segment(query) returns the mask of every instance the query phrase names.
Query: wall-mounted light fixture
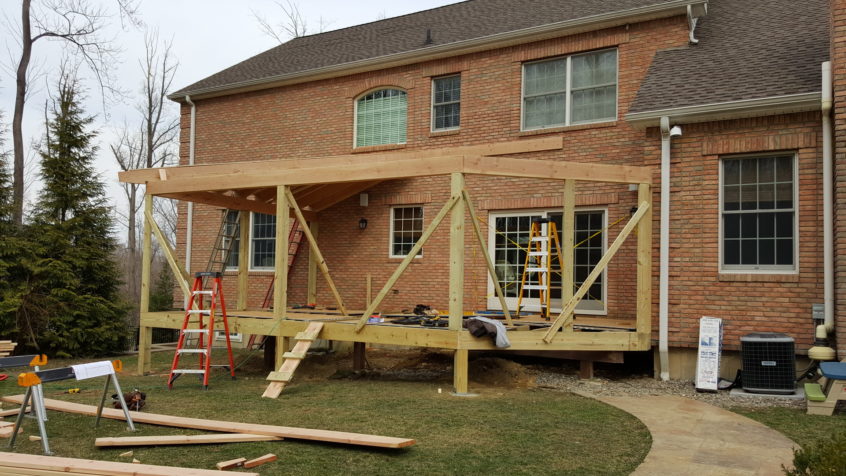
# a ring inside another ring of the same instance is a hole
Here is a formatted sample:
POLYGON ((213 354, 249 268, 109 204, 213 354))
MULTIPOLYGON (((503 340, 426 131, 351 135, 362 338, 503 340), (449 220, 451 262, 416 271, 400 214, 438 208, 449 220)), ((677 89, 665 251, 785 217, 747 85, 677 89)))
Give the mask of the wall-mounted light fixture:
POLYGON ((362 230, 366 229, 368 224, 368 220, 365 218, 361 218, 358 223, 359 229, 362 230))

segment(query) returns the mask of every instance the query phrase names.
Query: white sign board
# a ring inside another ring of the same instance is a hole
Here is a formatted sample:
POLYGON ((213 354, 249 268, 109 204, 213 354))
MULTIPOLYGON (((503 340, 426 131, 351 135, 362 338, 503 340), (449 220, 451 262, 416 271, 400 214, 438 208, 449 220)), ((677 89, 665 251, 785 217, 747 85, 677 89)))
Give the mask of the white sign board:
POLYGON ((722 322, 721 318, 707 317, 700 318, 700 329, 698 353, 696 377, 696 390, 717 392, 720 372, 720 365, 722 334, 722 322))

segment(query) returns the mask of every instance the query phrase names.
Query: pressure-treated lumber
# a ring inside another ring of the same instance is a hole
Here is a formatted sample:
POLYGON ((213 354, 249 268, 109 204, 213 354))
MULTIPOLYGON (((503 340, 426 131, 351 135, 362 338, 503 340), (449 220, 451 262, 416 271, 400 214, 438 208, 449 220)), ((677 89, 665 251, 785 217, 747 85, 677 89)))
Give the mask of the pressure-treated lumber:
POLYGON ((397 268, 377 295, 375 299, 370 303, 357 324, 354 331, 360 332, 366 324, 368 319, 385 298, 392 287, 415 258, 420 250, 437 228, 449 212, 461 198, 461 194, 453 195, 442 208, 397 268))
MULTIPOLYGON (((15 408, 17 409, 12 409, 0 411, 0 418, 3 418, 8 416, 17 415, 20 413, 20 408, 15 408)), ((31 408, 27 408, 27 413, 29 413, 30 409, 31 408)))
MULTIPOLYGON (((451 212, 449 247, 449 330, 461 330, 463 322, 464 280, 464 246, 465 204, 464 200, 460 199, 453 206, 451 212)), ((463 174, 454 172, 451 176, 451 196, 461 198, 464 187, 465 182, 463 174)))
POLYGON ((556 179, 563 180, 567 179, 602 182, 621 183, 631 184, 636 183, 649 183, 652 179, 652 169, 645 167, 589 163, 525 159, 509 157, 489 157, 465 155, 463 171, 467 173, 487 175, 544 179, 556 179))
POLYGON ((636 327, 640 343, 643 348, 648 348, 651 342, 652 320, 652 227, 653 223, 652 214, 652 196, 650 184, 639 184, 638 193, 638 203, 650 203, 649 208, 638 224, 637 233, 637 250, 636 327))
MULTIPOLYGON (((576 181, 571 179, 564 180, 563 197, 562 232, 561 255, 560 264, 562 269, 561 282, 561 302, 566 303, 573 297, 574 279, 574 258, 575 252, 574 248, 575 218, 575 201, 576 181)), ((570 315, 564 317, 572 324, 572 312, 570 315)))
POLYGON ((110 437, 96 438, 95 443, 96 447, 148 446, 185 445, 230 443, 264 441, 276 441, 284 439, 276 436, 261 435, 242 433, 222 433, 220 434, 186 435, 148 436, 128 437, 110 437))
POLYGON ((191 289, 188 283, 188 274, 179 262, 174 251, 154 220, 151 211, 149 214, 145 209, 145 223, 148 223, 156 237, 178 284, 185 295, 191 294, 191 289))
POLYGON ((302 231, 308 242, 310 247, 310 252, 314 254, 317 262, 318 267, 323 275, 335 299, 341 314, 347 316, 347 311, 339 292, 332 278, 327 265, 315 239, 306 223, 305 219, 302 215, 296 200, 288 187, 286 188, 285 193, 290 204, 302 226, 302 231))
POLYGON ((286 319, 288 285, 288 263, 289 259, 288 252, 290 244, 289 241, 290 219, 289 214, 290 205, 286 191, 289 186, 280 184, 277 188, 277 210, 276 214, 277 218, 276 230, 275 247, 278 251, 275 255, 274 262, 274 314, 276 319, 286 319))
MULTIPOLYGON (((317 259, 314 253, 309 253, 307 276, 307 304, 313 304, 317 302, 317 259)), ((319 231, 319 222, 315 221, 308 222, 308 227, 313 237, 317 239, 319 231)))
POLYGON ((239 216, 239 236, 238 251, 239 255, 238 266, 238 288, 236 310, 246 310, 248 305, 249 279, 249 253, 250 235, 249 231, 250 227, 250 213, 241 212, 239 216))
POLYGON ((266 398, 278 398, 287 383, 289 383, 290 379, 304 357, 309 348, 322 329, 324 324, 323 322, 311 322, 303 333, 298 334, 295 338, 297 342, 292 350, 283 354, 283 361, 277 372, 271 372, 267 379, 271 381, 262 396, 266 398))
POLYGON ((605 269, 610 261, 625 241, 634 228, 650 208, 649 202, 642 202, 632 217, 609 248, 596 265, 577 291, 565 306, 562 311, 552 324, 543 337, 544 342, 549 343, 554 339, 558 331, 562 326, 567 324, 567 320, 572 318, 572 314, 576 306, 586 293, 590 287, 605 269))
MULTIPOLYGON (((66 474, 89 475, 118 476, 208 476, 226 474, 219 471, 199 469, 151 465, 101 461, 82 459, 0 452, 0 474, 31 475, 53 475, 66 474)), ((238 475, 247 475, 258 476, 258 473, 242 473, 238 475)))
MULTIPOLYGON (((286 438, 328 442, 364 446, 391 448, 400 448, 414 445, 416 440, 410 439, 326 430, 211 420, 155 414, 144 412, 130 412, 134 422, 164 426, 195 429, 233 433, 244 433, 277 436, 286 438)), ((97 407, 93 406, 62 401, 53 399, 45 399, 46 409, 90 416, 96 416, 97 407)), ((118 420, 125 420, 122 410, 105 408, 102 417, 118 420)), ((2 401, 21 404, 23 395, 2 397, 2 401)))
MULTIPOLYGON (((152 256, 152 235, 151 220, 145 218, 143 225, 141 276, 141 287, 139 309, 141 315, 149 311, 152 256)), ((151 359, 152 327, 144 326, 143 322, 139 329, 138 366, 137 374, 142 375, 151 368, 151 359)), ((144 200, 144 215, 152 215, 154 197, 150 194, 146 194, 144 200)))
POLYGON ((501 308, 506 321, 509 326, 513 325, 512 317, 509 310, 493 263, 490 256, 486 242, 480 228, 478 218, 474 206, 466 189, 462 190, 463 199, 466 204, 477 240, 480 247, 481 254, 485 260, 489 275, 492 281, 496 296, 500 302, 501 308))
POLYGON ((268 463, 276 461, 279 458, 274 454, 270 453, 260 457, 244 462, 243 466, 245 469, 249 469, 255 467, 268 463))
POLYGON ((216 466, 218 470, 225 470, 243 466, 247 459, 243 457, 217 463, 216 466))

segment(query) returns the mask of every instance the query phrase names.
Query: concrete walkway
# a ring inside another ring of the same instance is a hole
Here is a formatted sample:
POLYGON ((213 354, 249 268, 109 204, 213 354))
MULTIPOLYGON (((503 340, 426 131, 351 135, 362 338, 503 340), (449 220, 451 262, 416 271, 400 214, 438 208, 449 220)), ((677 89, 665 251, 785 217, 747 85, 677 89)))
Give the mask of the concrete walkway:
POLYGON ((602 397, 590 396, 619 408, 635 416, 645 424, 651 433, 653 441, 651 449, 642 464, 634 471, 633 475, 680 475, 715 476, 782 475, 781 465, 791 466, 793 456, 792 449, 796 444, 780 433, 762 424, 732 412, 699 401, 676 396, 602 397))

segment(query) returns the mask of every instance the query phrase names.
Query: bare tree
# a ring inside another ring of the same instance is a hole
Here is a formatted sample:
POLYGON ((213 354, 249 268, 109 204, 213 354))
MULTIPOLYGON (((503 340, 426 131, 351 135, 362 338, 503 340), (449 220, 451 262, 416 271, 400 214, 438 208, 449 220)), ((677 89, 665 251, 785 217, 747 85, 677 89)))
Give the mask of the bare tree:
MULTIPOLYGON (((274 2, 281 12, 281 17, 279 21, 274 24, 253 10, 253 14, 262 32, 269 36, 281 44, 293 38, 301 37, 310 33, 307 20, 303 15, 297 3, 292 0, 275 0, 274 2)), ((321 16, 318 21, 317 34, 325 31, 332 22, 326 20, 321 16)))
MULTIPOLYGON (((85 63, 97 79, 103 94, 108 90, 115 90, 111 75, 111 69, 118 51, 111 40, 102 35, 111 15, 104 8, 91 5, 88 0, 43 0, 33 8, 32 0, 22 0, 20 38, 21 53, 16 72, 16 92, 12 126, 14 155, 13 168, 13 218, 18 225, 23 223, 23 215, 25 155, 22 128, 22 123, 28 87, 28 72, 34 44, 42 39, 62 41, 85 63)), ((138 25, 135 0, 116 0, 122 21, 128 20, 138 25)))

